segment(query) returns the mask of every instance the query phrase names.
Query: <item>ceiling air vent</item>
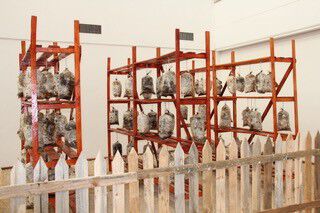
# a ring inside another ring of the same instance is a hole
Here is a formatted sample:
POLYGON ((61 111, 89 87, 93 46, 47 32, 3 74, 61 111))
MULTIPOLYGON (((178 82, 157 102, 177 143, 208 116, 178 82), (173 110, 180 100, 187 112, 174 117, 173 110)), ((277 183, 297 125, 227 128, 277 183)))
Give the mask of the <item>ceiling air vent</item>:
POLYGON ((101 34, 101 25, 84 24, 80 24, 80 33, 98 34, 101 34))
POLYGON ((180 40, 182 40, 193 41, 194 39, 194 34, 189 32, 180 32, 180 40))

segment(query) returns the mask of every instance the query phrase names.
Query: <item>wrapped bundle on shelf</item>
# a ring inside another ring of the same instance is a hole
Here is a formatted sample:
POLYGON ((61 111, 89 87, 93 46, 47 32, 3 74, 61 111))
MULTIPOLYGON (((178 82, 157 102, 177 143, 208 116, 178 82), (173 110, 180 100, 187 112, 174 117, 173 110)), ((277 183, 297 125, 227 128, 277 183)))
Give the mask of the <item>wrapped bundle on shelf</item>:
POLYGON ((18 82, 17 87, 18 85, 18 91, 17 96, 20 98, 24 96, 23 92, 24 92, 25 87, 24 82, 25 84, 25 74, 22 72, 20 72, 18 78, 18 82))
POLYGON ((230 109, 226 103, 222 108, 221 110, 220 121, 219 126, 222 128, 230 128, 231 126, 232 119, 231 118, 231 113, 230 109))
POLYGON ((58 98, 63 99, 70 100, 74 89, 75 83, 74 74, 67 68, 66 67, 63 71, 58 74, 55 75, 55 80, 57 95, 58 98))
POLYGON ((112 108, 111 112, 110 110, 109 119, 110 125, 119 125, 119 121, 118 110, 113 107, 112 108))
POLYGON ((121 156, 123 154, 122 149, 122 144, 118 141, 112 145, 113 155, 114 157, 118 151, 119 152, 121 156))
POLYGON ((195 91, 195 89, 193 81, 193 76, 188 72, 186 72, 181 75, 181 91, 182 97, 189 97, 194 95, 195 91))
POLYGON ((250 115, 249 120, 249 124, 250 130, 261 131, 262 129, 262 122, 261 113, 257 111, 257 109, 253 110, 252 109, 250 115))
POLYGON ((49 99, 56 96, 56 87, 54 77, 52 73, 48 71, 42 71, 42 82, 44 90, 43 92, 44 96, 44 98, 49 99))
POLYGON ((181 115, 182 113, 182 118, 186 120, 188 119, 188 107, 184 105, 180 107, 181 115))
MULTIPOLYGON (((38 99, 48 99, 55 96, 56 91, 55 90, 54 78, 52 74, 50 72, 37 70, 37 95, 38 99)), ((28 99, 31 98, 32 90, 31 78, 31 74, 28 70, 24 77, 24 97, 28 99)))
POLYGON ((245 85, 244 89, 245 93, 255 92, 255 80, 256 82, 255 78, 256 79, 254 75, 253 75, 251 71, 249 74, 245 76, 245 85))
POLYGON ((122 91, 122 85, 120 81, 116 78, 115 81, 112 82, 112 93, 114 97, 121 97, 122 91))
POLYGON ((242 111, 242 114, 243 126, 249 126, 250 124, 250 117, 251 111, 249 107, 246 107, 246 109, 242 111))
POLYGON ((266 83, 267 75, 262 72, 264 71, 260 71, 256 76, 255 87, 256 92, 261 93, 265 93, 266 91, 266 83))
POLYGON ((42 138, 43 145, 49 145, 55 143, 55 134, 56 132, 55 127, 56 129, 55 122, 55 112, 51 112, 53 113, 48 113, 44 115, 43 120, 41 117, 43 116, 39 116, 39 133, 42 138))
POLYGON ((169 69, 169 70, 163 73, 157 80, 157 87, 156 85, 157 91, 157 97, 160 98, 163 96, 165 97, 174 95, 176 92, 176 82, 175 73, 169 69))
POLYGON ((240 92, 244 92, 245 86, 245 80, 239 73, 236 79, 236 90, 240 92))
POLYGON ((138 125, 138 132, 142 134, 148 133, 150 130, 150 122, 149 117, 142 112, 138 116, 138 121, 137 119, 138 125))
POLYGON ((198 113, 201 118, 203 118, 204 121, 206 118, 206 105, 199 105, 198 109, 198 113))
POLYGON ((290 123, 289 114, 286 110, 282 109, 281 110, 280 112, 279 110, 278 117, 278 121, 277 128, 278 126, 278 131, 291 131, 290 123))
POLYGON ((18 134, 20 138, 20 140, 24 140, 25 142, 25 148, 29 148, 32 147, 32 115, 28 113, 22 113, 20 116, 20 127, 18 131, 18 134))
POLYGON ((195 85, 195 93, 199 96, 205 95, 206 93, 205 85, 204 80, 202 77, 199 81, 199 79, 196 80, 195 85))
POLYGON ((150 118, 149 119, 150 130, 156 130, 157 128, 157 124, 158 122, 157 117, 157 113, 152 110, 146 115, 150 118))
POLYGON ((265 81, 265 92, 272 92, 272 75, 270 71, 266 76, 265 81))
POLYGON ((132 130, 133 128, 133 112, 131 108, 130 110, 128 110, 124 113, 123 118, 123 128, 127 129, 128 130, 132 130))
POLYGON ((74 120, 70 120, 67 124, 65 128, 65 144, 73 148, 77 148, 76 139, 76 122, 74 120))
POLYGON ((32 87, 31 82, 31 75, 30 71, 26 71, 24 75, 23 84, 24 88, 23 86, 23 96, 27 99, 31 98, 32 89, 30 88, 32 87))
POLYGON ((128 75, 128 76, 125 82, 125 86, 124 97, 131 98, 129 97, 133 97, 133 80, 131 75, 128 75))
POLYGON ((153 93, 154 94, 155 94, 154 89, 154 87, 153 78, 149 76, 149 73, 147 73, 142 79, 141 88, 141 92, 140 96, 141 95, 146 99, 150 99, 153 93))
POLYGON ((193 140, 197 142, 201 142, 204 143, 206 139, 205 134, 205 122, 203 118, 197 113, 192 117, 190 119, 191 132, 193 140))
POLYGON ((65 136, 65 128, 67 124, 67 120, 66 116, 65 116, 60 113, 56 113, 54 118, 55 128, 55 137, 61 137, 65 136))
POLYGON ((165 139, 170 137, 173 133, 175 122, 175 116, 167 110, 166 110, 164 114, 160 116, 159 121, 159 136, 161 139, 165 139))
POLYGON ((222 81, 217 78, 216 79, 216 85, 217 91, 217 95, 221 95, 222 91, 222 81))
POLYGON ((229 91, 231 94, 235 94, 236 92, 236 78, 234 76, 230 75, 229 77, 228 75, 227 82, 227 87, 229 91))

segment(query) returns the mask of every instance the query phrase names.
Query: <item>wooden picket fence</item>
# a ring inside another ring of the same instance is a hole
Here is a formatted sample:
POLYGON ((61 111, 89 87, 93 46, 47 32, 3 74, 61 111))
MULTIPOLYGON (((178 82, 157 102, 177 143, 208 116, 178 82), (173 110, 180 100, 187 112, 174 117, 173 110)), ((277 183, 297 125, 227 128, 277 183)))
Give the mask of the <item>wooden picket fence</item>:
POLYGON ((207 142, 202 151, 199 164, 198 148, 193 144, 186 155, 179 144, 174 151, 174 166, 169 166, 170 156, 167 147, 163 146, 159 154, 159 167, 154 169, 154 156, 148 147, 142 158, 143 169, 139 169, 139 156, 133 148, 127 156, 128 168, 120 154, 116 154, 112 163, 112 174, 107 174, 106 161, 99 151, 94 163, 94 176, 88 176, 88 162, 82 154, 75 166, 75 178, 69 178, 69 168, 62 156, 55 168, 55 181, 47 181, 48 171, 41 158, 34 169, 34 183, 26 183, 26 172, 23 164, 17 163, 12 170, 10 186, 0 187, 0 199, 11 199, 11 212, 26 212, 26 196, 34 196, 34 212, 48 212, 48 193, 55 193, 55 212, 69 212, 69 190, 75 190, 76 196, 76 212, 89 212, 89 188, 94 188, 94 212, 187 212, 289 212, 305 210, 307 212, 320 208, 320 137, 319 132, 313 141, 309 132, 306 139, 301 141, 298 135, 294 141, 290 135, 285 142, 278 138, 274 143, 270 139, 262 144, 258 139, 249 145, 247 141, 242 142, 239 148, 235 142, 226 149, 222 142, 216 149, 216 160, 213 161, 213 150, 207 142), (174 198, 170 197, 170 186, 172 180, 174 187, 174 198), (188 200, 185 195, 186 187, 188 187, 188 200), (188 164, 185 164, 185 156, 188 156, 188 164), (174 206, 170 206, 170 199, 173 200, 174 206), (139 187, 139 179, 144 181, 139 187), (200 184, 202 193, 200 197, 199 190, 200 184), (109 186, 113 190, 106 190, 109 186), (143 193, 143 200, 139 195, 143 193), (124 190, 128 186, 128 191, 124 190))

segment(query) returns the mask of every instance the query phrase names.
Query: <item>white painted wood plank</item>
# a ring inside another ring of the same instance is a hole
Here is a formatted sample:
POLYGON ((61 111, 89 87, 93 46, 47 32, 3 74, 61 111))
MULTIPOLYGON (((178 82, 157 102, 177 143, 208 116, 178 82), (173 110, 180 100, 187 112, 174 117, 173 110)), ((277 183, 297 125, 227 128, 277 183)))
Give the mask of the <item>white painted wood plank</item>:
MULTIPOLYGON (((132 213, 139 212, 140 210, 139 188, 139 181, 135 181, 137 182, 129 183, 129 212, 132 213)), ((128 171, 131 172, 137 172, 139 168, 138 155, 134 148, 131 148, 131 149, 128 155, 128 171)))
MULTIPOLYGON (((95 213, 102 213, 107 212, 107 192, 106 187, 95 187, 94 190, 94 197, 95 213)), ((94 176, 99 176, 106 175, 106 162, 102 155, 100 149, 99 151, 94 162, 94 176)))
MULTIPOLYGON (((196 171, 189 175, 189 212, 198 212, 199 210, 199 181, 198 172, 196 171)), ((198 164, 198 150, 195 144, 193 142, 189 150, 189 154, 188 159, 189 157, 189 162, 187 163, 194 164, 198 164)))
MULTIPOLYGON (((238 185, 239 187, 238 180, 238 167, 236 166, 234 167, 230 167, 229 170, 229 212, 239 212, 239 200, 238 185)), ((237 159, 238 157, 238 146, 235 140, 230 145, 229 147, 230 153, 229 159, 237 159)))
MULTIPOLYGON (((259 162, 257 162, 257 164, 252 165, 252 212, 259 212, 261 209, 261 204, 260 206, 261 200, 261 166, 259 162)), ((257 138, 253 143, 252 151, 252 155, 255 156, 260 156, 261 154, 261 142, 259 138, 257 138)))
MULTIPOLYGON (((250 212, 251 193, 250 180, 250 166, 248 165, 243 165, 245 166, 241 166, 240 191, 241 189, 241 212, 248 213, 246 212, 250 212)), ((249 157, 250 155, 250 148, 247 139, 245 139, 241 144, 240 150, 241 156, 241 158, 249 157)))
MULTIPOLYGON (((272 174, 272 162, 269 162, 264 164, 264 168, 263 181, 264 185, 263 190, 263 201, 264 209, 268 209, 272 208, 272 193, 273 189, 272 174)), ((263 154, 265 155, 269 155, 273 154, 273 149, 272 142, 270 138, 267 138, 264 148, 263 154)))
MULTIPOLYGON (((226 212, 226 171, 223 167, 222 169, 217 169, 216 172, 216 212, 222 213, 226 212)), ((217 147, 216 156, 216 160, 218 161, 222 161, 226 159, 226 152, 224 144, 220 141, 217 147)))
MULTIPOLYGON (((293 182, 293 177, 294 171, 293 173, 294 165, 294 160, 292 159, 287 159, 285 163, 285 204, 286 206, 294 204, 293 182)), ((290 134, 287 139, 286 142, 286 153, 294 152, 295 147, 294 147, 295 145, 291 134, 290 134)))
MULTIPOLYGON (((26 170, 23 164, 18 159, 18 161, 14 167, 12 168, 10 176, 10 184, 13 185, 26 184, 26 170)), ((15 213, 17 212, 22 213, 26 212, 26 198, 24 197, 16 197, 10 199, 10 209, 11 213, 15 213)))
MULTIPOLYGON (((77 189, 76 192, 76 212, 79 213, 88 213, 89 211, 89 193, 88 188, 84 188, 82 189, 77 189)), ((76 178, 79 178, 88 177, 88 163, 86 158, 83 152, 82 152, 79 157, 75 165, 75 174, 76 178)))
MULTIPOLYGON (((69 191, 61 191, 55 193, 55 212, 58 213, 62 213, 69 212, 69 191)), ((65 180, 69 179, 69 168, 64 158, 66 157, 64 155, 60 155, 60 157, 55 167, 55 180, 59 181, 60 180, 65 180)))
MULTIPOLYGON (((275 161, 275 208, 279 208, 283 206, 283 162, 281 161, 275 161)), ((275 153, 278 154, 282 153, 283 151, 283 146, 284 146, 281 138, 280 135, 279 135, 276 141, 275 146, 275 153)))
MULTIPOLYGON (((295 158, 294 163, 294 172, 295 176, 294 183, 294 190, 295 204, 297 204, 301 203, 301 196, 300 196, 302 193, 301 187, 302 169, 302 162, 301 158, 295 158)), ((294 145, 295 151, 297 151, 301 150, 300 143, 300 134, 297 134, 296 138, 294 141, 294 145)))
MULTIPOLYGON (((175 212, 180 213, 184 213, 185 211, 185 175, 183 174, 177 174, 174 179, 175 197, 175 212)), ((175 166, 179 166, 184 165, 184 152, 179 142, 174 153, 174 158, 175 166)))
MULTIPOLYGON (((202 175, 203 197, 203 212, 214 212, 216 200, 214 199, 215 197, 215 190, 213 190, 213 183, 215 186, 215 178, 212 171, 203 171, 202 175)), ((210 144, 207 140, 202 150, 202 163, 208 163, 212 162, 212 149, 210 144)))
MULTIPOLYGON (((116 213, 124 213, 125 211, 125 193, 124 184, 116 184, 112 186, 113 190, 113 212, 116 213)), ((124 162, 120 153, 118 152, 117 152, 112 162, 112 173, 115 174, 123 174, 124 172, 124 162)))
MULTIPOLYGON (((144 180, 144 199, 146 207, 145 212, 148 213, 153 213, 154 211, 154 178, 147 178, 145 179, 144 180)), ((143 155, 143 168, 146 169, 150 169, 154 168, 153 155, 151 151, 149 146, 148 145, 145 152, 143 155)))
MULTIPOLYGON (((164 175, 166 176, 159 177, 159 204, 158 202, 159 213, 168 213, 170 212, 169 188, 169 177, 168 175, 164 175)), ((163 145, 160 151, 159 156, 159 167, 161 168, 165 168, 169 166, 169 153, 167 147, 168 146, 163 145)))
MULTIPOLYGON (((34 169, 34 173, 33 178, 34 178, 34 182, 43 182, 48 181, 48 169, 45 163, 42 158, 41 156, 39 159, 39 160, 34 169)), ((34 211, 37 212, 47 213, 49 211, 48 198, 48 193, 43 194, 34 196, 34 211)))

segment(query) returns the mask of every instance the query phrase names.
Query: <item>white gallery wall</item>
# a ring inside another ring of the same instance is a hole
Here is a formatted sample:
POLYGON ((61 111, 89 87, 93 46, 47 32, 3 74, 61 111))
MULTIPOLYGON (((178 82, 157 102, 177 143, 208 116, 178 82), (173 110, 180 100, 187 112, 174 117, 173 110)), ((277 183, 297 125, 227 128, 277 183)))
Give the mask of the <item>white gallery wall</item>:
MULTIPOLYGON (((20 142, 16 132, 19 126, 19 119, 20 105, 17 96, 18 55, 20 50, 20 40, 29 39, 30 35, 30 19, 32 14, 38 16, 38 39, 44 41, 54 41, 63 42, 67 47, 73 40, 73 19, 79 19, 81 23, 102 25, 102 35, 81 34, 82 51, 81 74, 83 141, 83 147, 87 157, 94 157, 99 148, 106 153, 106 75, 106 57, 112 57, 112 67, 120 66, 126 64, 127 58, 131 56, 131 45, 137 45, 138 60, 154 57, 155 53, 155 47, 165 47, 163 53, 174 50, 174 31, 176 27, 184 31, 195 33, 195 42, 182 42, 181 47, 190 50, 204 49, 204 31, 212 29, 213 21, 212 12, 214 3, 210 0, 196 1, 192 0, 176 1, 166 0, 160 1, 138 0, 132 1, 128 0, 114 1, 109 0, 83 1, 77 1, 73 0, 67 1, 58 0, 53 2, 38 0, 29 0, 23 1, 13 0, 1 2, 0 13, 0 47, 1 69, 0 88, 3 93, 0 109, 0 139, 1 143, 0 156, 0 166, 10 166, 19 158, 20 142)), ((72 70, 72 59, 68 59, 68 67, 72 70)), ((66 65, 62 61, 61 70, 66 65)))

